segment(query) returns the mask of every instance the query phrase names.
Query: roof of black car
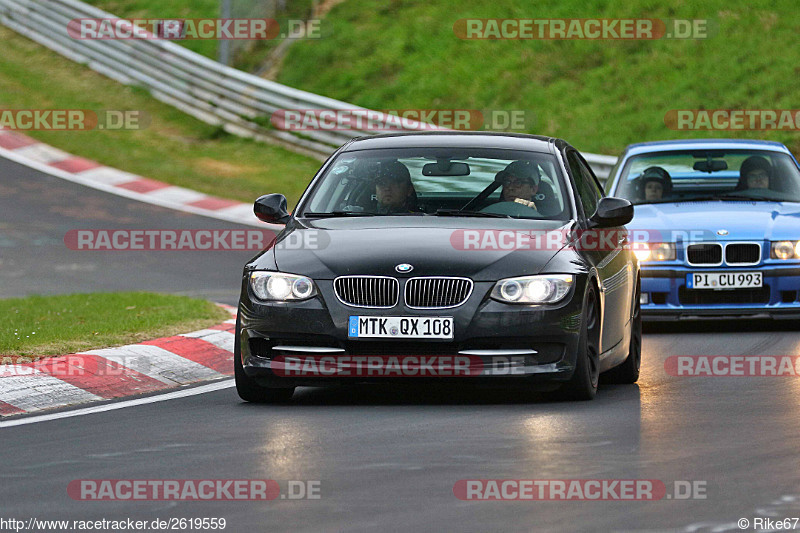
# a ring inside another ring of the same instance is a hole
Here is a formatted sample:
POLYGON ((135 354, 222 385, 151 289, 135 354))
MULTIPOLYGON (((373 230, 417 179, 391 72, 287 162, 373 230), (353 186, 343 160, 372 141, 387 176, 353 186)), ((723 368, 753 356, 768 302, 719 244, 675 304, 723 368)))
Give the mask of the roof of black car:
POLYGON ((443 132, 404 132, 381 134, 354 139, 345 146, 344 151, 378 149, 420 147, 439 147, 492 148, 549 152, 551 144, 559 145, 566 142, 556 138, 516 133, 486 132, 460 132, 447 131, 443 132))

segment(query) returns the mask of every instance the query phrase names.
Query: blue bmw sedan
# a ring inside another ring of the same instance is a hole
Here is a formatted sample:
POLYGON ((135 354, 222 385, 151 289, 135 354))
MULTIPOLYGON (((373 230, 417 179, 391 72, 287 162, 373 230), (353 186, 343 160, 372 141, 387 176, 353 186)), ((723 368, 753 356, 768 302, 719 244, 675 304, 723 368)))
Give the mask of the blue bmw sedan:
POLYGON ((748 316, 755 317, 800 318, 800 168, 796 159, 784 145, 776 142, 741 140, 692 140, 648 142, 628 146, 610 175, 607 189, 610 195, 629 199, 635 206, 635 218, 629 225, 629 241, 641 263, 641 310, 643 318, 651 320, 748 316))

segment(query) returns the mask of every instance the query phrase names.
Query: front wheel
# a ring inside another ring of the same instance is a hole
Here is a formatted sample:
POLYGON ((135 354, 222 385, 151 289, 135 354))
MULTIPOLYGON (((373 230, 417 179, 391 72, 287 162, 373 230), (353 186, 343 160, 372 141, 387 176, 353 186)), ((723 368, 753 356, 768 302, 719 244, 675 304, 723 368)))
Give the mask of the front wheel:
POLYGON ((561 394, 565 399, 574 400, 592 400, 596 395, 599 379, 599 329, 600 321, 596 290, 591 284, 587 292, 581 324, 581 333, 579 341, 574 373, 571 379, 562 385, 561 394))
POLYGON ((642 328, 641 305, 640 300, 641 286, 639 281, 636 292, 633 315, 631 319, 631 336, 629 346, 629 355, 623 363, 604 374, 604 381, 607 377, 608 383, 627 384, 632 384, 637 382, 640 374, 641 356, 642 328))
POLYGON ((244 371, 242 363, 239 341, 240 335, 240 324, 237 316, 236 333, 234 344, 234 375, 237 392, 241 399, 248 402, 259 403, 280 403, 289 401, 293 395, 294 391, 294 387, 286 388, 270 388, 264 387, 258 384, 255 379, 247 375, 244 371))

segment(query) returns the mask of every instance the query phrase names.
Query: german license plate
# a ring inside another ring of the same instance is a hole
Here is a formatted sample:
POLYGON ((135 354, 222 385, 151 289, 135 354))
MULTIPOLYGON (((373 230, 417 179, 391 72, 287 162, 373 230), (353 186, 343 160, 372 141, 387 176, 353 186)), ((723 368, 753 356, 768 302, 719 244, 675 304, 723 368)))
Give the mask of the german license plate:
POLYGON ((396 317, 374 316, 349 316, 348 338, 385 338, 408 339, 453 339, 453 317, 396 317))
POLYGON ((762 287, 762 273, 758 272, 705 272, 701 273, 691 273, 687 274, 686 283, 688 289, 715 289, 717 290, 724 289, 758 288, 762 287))

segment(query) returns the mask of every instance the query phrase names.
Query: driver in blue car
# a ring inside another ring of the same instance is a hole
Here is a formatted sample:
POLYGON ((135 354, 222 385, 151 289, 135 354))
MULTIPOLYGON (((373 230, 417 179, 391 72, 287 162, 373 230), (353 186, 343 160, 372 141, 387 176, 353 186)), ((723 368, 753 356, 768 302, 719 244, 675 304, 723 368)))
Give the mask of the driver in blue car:
POLYGON ((740 168, 740 179, 735 190, 756 189, 769 189, 772 175, 772 166, 764 157, 758 156, 751 156, 744 161, 740 168))
POLYGON ((376 197, 378 204, 376 211, 379 214, 402 213, 409 213, 418 212, 417 195, 406 166, 398 161, 382 162, 375 180, 376 186, 376 197))
POLYGON ((540 180, 540 174, 537 166, 529 161, 523 161, 521 160, 512 162, 503 170, 499 172, 496 179, 502 183, 501 196, 501 201, 517 202, 537 210, 534 200, 538 191, 540 180))

